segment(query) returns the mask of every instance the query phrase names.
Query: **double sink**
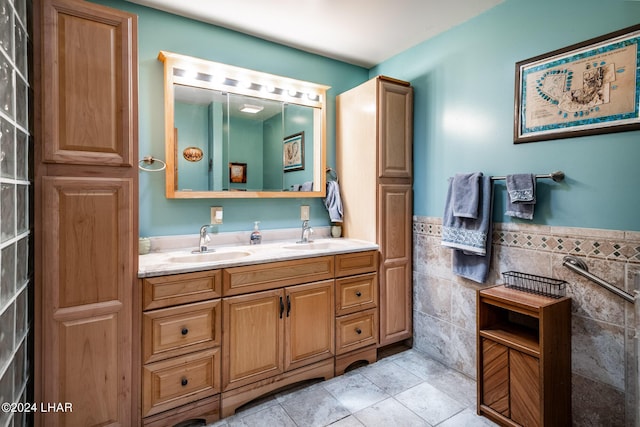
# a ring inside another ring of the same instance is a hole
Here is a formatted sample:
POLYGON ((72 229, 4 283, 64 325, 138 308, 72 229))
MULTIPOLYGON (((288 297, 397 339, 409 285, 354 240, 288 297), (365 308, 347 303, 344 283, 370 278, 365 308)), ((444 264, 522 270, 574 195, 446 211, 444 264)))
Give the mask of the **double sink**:
POLYGON ((342 238, 337 239, 329 238, 316 240, 306 243, 298 243, 290 241, 267 243, 256 245, 247 245, 225 246, 216 247, 214 251, 202 253, 192 253, 191 248, 168 252, 155 252, 145 255, 141 255, 139 259, 139 277, 149 277, 159 275, 201 270, 211 268, 220 268, 241 265, 332 254, 354 252, 373 249, 378 249, 376 244, 359 240, 342 238))
MULTIPOLYGON (((177 255, 169 258, 170 262, 185 263, 213 262, 237 259, 246 257, 255 254, 256 248, 253 253, 250 249, 245 250, 229 249, 225 250, 223 249, 218 251, 203 253, 193 253, 177 255)), ((345 248, 344 241, 340 240, 325 240, 321 241, 314 241, 306 243, 287 244, 280 247, 285 250, 302 251, 327 250, 345 248)))

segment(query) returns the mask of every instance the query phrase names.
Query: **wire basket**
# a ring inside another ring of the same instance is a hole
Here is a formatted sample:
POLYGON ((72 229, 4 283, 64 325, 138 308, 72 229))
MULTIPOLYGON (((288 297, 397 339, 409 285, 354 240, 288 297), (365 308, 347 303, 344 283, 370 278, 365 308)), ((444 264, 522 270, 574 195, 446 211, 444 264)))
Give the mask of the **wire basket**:
POLYGON ((502 272, 505 283, 505 287, 514 289, 530 293, 556 298, 560 298, 565 296, 567 282, 566 281, 514 271, 502 272))

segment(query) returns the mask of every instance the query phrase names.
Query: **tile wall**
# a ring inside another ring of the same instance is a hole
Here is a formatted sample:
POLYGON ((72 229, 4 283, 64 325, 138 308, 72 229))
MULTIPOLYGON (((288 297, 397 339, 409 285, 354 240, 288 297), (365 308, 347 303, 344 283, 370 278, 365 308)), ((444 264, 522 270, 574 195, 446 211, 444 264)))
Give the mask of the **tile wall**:
MULTIPOLYGON (((30 48, 28 37, 28 17, 31 12, 31 0, 0 0, 0 264, 1 268, 0 281, 0 403, 27 402, 29 378, 30 324, 29 300, 32 293, 32 269, 30 261, 31 215, 29 215, 32 172, 29 168, 29 158, 32 152, 30 121, 30 94, 28 56, 30 48)), ((0 411, 0 426, 27 426, 26 413, 15 413, 0 411)))
MULTIPOLYGON (((638 387, 638 356, 636 332, 639 326, 634 306, 583 277, 562 266, 564 255, 580 256, 587 264, 590 272, 632 294, 637 290, 639 280, 633 280, 640 272, 640 232, 542 226, 519 223, 494 223, 492 265, 489 279, 486 285, 503 283, 500 272, 512 270, 567 280, 567 295, 572 298, 572 403, 573 423, 577 426, 634 426, 637 417, 638 387)), ((484 286, 451 274, 451 250, 440 246, 442 218, 414 217, 413 231, 414 247, 414 348, 476 379, 476 290, 484 286)))

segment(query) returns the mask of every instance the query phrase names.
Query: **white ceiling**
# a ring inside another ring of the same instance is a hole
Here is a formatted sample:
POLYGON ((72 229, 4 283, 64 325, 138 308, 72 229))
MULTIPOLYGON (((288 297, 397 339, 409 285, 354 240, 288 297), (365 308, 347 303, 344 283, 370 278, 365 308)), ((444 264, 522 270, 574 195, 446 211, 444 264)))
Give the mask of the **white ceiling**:
POLYGON ((497 5, 505 0, 128 0, 132 2, 199 20, 282 44, 368 68, 372 67, 421 42, 468 20, 497 5))

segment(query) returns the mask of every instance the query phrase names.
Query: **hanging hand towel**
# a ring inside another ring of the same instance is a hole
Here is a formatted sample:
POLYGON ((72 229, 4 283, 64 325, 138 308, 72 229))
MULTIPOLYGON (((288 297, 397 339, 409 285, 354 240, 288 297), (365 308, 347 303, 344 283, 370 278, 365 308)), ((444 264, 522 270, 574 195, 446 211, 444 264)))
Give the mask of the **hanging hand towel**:
POLYGON ((450 179, 445 206, 442 231, 442 245, 454 249, 452 257, 452 270, 454 274, 481 283, 486 281, 490 269, 491 255, 492 211, 492 185, 490 177, 481 176, 480 180, 481 184, 480 189, 478 219, 460 218, 454 216, 452 207, 453 179, 450 179))
POLYGON ((480 188, 480 179, 482 175, 481 171, 467 174, 456 174, 453 179, 453 215, 459 217, 477 219, 478 217, 479 202, 481 189, 480 188))
POLYGON ((529 220, 533 219, 534 210, 536 201, 535 193, 536 189, 536 179, 534 174, 515 174, 506 176, 506 186, 508 195, 507 204, 505 215, 529 220))
POLYGON ((329 214, 331 222, 343 222, 343 209, 338 182, 334 181, 328 181, 326 185, 326 197, 324 201, 325 206, 329 214))

